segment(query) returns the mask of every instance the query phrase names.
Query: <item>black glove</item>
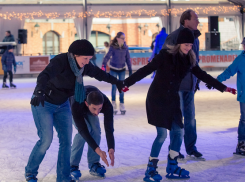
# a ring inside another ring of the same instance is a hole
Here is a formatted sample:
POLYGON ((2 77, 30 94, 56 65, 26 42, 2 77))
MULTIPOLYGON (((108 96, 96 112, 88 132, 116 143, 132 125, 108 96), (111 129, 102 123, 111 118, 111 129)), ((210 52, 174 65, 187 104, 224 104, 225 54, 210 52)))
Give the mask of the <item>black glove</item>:
POLYGON ((29 103, 34 106, 34 107, 39 106, 40 102, 44 108, 44 105, 45 95, 44 91, 40 90, 38 91, 36 91, 34 95, 36 96, 30 100, 32 101, 29 103))
POLYGON ((133 75, 132 74, 132 70, 129 70, 129 76, 133 75))
POLYGON ((210 90, 215 88, 211 86, 212 85, 206 84, 204 85, 210 90))

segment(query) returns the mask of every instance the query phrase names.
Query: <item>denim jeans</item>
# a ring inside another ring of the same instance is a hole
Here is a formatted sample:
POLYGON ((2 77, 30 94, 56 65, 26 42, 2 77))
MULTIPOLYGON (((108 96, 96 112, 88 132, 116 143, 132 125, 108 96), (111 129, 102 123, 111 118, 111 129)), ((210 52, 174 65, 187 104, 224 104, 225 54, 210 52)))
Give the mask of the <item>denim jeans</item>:
POLYGON ((239 124, 238 129, 238 139, 239 143, 241 141, 245 141, 245 103, 241 103, 240 101, 240 109, 241 115, 239 124))
POLYGON ((184 141, 187 154, 191 154, 192 152, 197 150, 195 145, 196 145, 197 136, 196 127, 195 113, 194 96, 194 91, 179 91, 180 102, 181 112, 182 110, 182 115, 184 118, 184 141))
MULTIPOLYGON (((175 121, 175 118, 174 121, 173 121, 170 133, 170 144, 169 149, 173 150, 179 153, 182 142, 184 132, 175 121)), ((158 157, 161 149, 162 145, 167 137, 167 129, 160 127, 156 127, 157 131, 157 136, 152 146, 151 152, 150 156, 153 157, 158 157)))
MULTIPOLYGON (((116 71, 110 70, 110 75, 111 75, 117 78, 117 76, 119 80, 124 80, 125 78, 125 70, 121 71, 116 71)), ((112 101, 116 101, 116 92, 117 88, 115 84, 113 84, 112 87, 112 93, 111 91, 112 95, 112 101)), ((124 103, 124 92, 121 92, 120 94, 119 101, 120 99, 120 103, 124 103)))
POLYGON ((25 176, 29 176, 32 175, 36 176, 38 173, 38 169, 44 157, 52 142, 53 136, 53 125, 58 133, 59 143, 59 148, 57 166, 57 182, 70 182, 71 179, 70 174, 70 154, 71 150, 72 128, 72 118, 71 113, 70 106, 68 101, 60 105, 56 105, 49 103, 45 101, 44 106, 40 105, 35 107, 32 105, 31 107, 34 120, 38 133, 40 140, 36 144, 33 149, 30 155, 27 166, 25 168, 25 176))
MULTIPOLYGON (((73 166, 79 166, 83 152, 84 145, 86 141, 84 139, 79 133, 77 133, 74 138, 71 151, 70 165, 73 166)), ((98 116, 94 116, 90 113, 89 112, 86 116, 85 120, 90 134, 97 144, 98 145, 100 145, 101 135, 101 130, 98 116)), ((91 166, 95 163, 100 161, 100 157, 89 145, 88 147, 87 159, 88 161, 88 167, 91 168, 91 166)), ((77 128, 74 122, 73 120, 73 123, 76 128, 77 128)))

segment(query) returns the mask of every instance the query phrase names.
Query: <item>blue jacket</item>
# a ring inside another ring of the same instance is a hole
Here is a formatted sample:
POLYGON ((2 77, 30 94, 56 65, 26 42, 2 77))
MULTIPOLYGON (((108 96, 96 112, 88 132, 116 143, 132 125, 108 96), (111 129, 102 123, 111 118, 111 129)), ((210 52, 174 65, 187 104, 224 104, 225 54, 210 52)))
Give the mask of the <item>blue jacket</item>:
POLYGON ((226 70, 217 77, 218 81, 222 82, 228 79, 232 76, 234 76, 237 72, 237 100, 240 102, 245 103, 245 51, 243 51, 233 62, 226 70))
POLYGON ((159 53, 162 48, 162 46, 163 46, 168 35, 166 32, 167 31, 162 30, 156 37, 155 44, 155 49, 154 47, 155 51, 155 54, 159 54, 159 53))
POLYGON ((104 58, 102 65, 105 66, 110 59, 109 67, 116 70, 120 70, 125 69, 126 65, 125 63, 127 63, 128 69, 130 71, 132 71, 132 67, 131 64, 129 51, 127 46, 125 45, 121 48, 120 48, 117 43, 116 45, 111 45, 109 50, 107 54, 104 58))
MULTIPOLYGON (((179 90, 182 91, 194 91, 196 87, 197 83, 197 78, 190 72, 189 71, 182 81, 179 90)), ((167 49, 167 45, 176 45, 179 32, 183 29, 184 29, 184 27, 183 25, 179 25, 181 26, 176 30, 170 34, 168 36, 163 46, 163 49, 167 49)), ((196 54, 196 60, 198 65, 199 61, 199 42, 198 38, 201 34, 199 30, 196 30, 192 33, 194 33, 195 39, 194 43, 192 48, 195 54, 196 54)))
POLYGON ((13 53, 8 51, 9 50, 6 50, 3 55, 1 60, 2 64, 2 68, 4 68, 5 65, 7 70, 4 71, 12 71, 12 65, 16 66, 16 64, 15 57, 13 53))

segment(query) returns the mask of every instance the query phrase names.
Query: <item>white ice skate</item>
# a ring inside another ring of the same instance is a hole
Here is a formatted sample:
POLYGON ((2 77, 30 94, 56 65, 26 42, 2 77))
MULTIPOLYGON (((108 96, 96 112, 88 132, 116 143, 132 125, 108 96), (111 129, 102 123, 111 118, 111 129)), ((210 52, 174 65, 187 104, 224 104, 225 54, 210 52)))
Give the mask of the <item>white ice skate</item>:
POLYGON ((186 158, 188 159, 186 160, 200 161, 206 161, 206 159, 202 157, 202 154, 200 152, 196 151, 192 152, 189 156, 188 154, 186 158))
POLYGON ((118 111, 117 108, 116 102, 114 101, 112 101, 112 103, 114 115, 116 115, 118 111))
POLYGON ((120 103, 120 110, 122 115, 125 115, 126 111, 124 104, 125 103, 120 103))

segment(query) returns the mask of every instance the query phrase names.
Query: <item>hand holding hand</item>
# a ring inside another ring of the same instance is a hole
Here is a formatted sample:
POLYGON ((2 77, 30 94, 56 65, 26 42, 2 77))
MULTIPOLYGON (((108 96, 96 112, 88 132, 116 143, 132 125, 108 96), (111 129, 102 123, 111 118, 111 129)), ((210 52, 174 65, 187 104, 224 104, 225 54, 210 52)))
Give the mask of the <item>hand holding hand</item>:
POLYGON ((236 95, 236 89, 228 87, 227 87, 225 91, 225 92, 229 92, 235 95, 236 95))
POLYGON ((98 146, 95 151, 101 158, 107 166, 108 168, 109 166, 109 162, 108 164, 106 152, 102 151, 98 146))
POLYGON ((39 106, 40 102, 44 108, 44 105, 45 95, 44 91, 40 90, 41 91, 36 91, 35 93, 35 97, 31 99, 31 105, 35 106, 33 107, 39 106))
POLYGON ((126 86, 124 81, 118 80, 116 84, 117 88, 120 93, 123 91, 123 92, 127 92, 129 90, 127 86, 126 86))
POLYGON ((114 153, 114 149, 110 149, 109 151, 109 155, 111 162, 111 166, 114 166, 114 160, 115 158, 114 153))

